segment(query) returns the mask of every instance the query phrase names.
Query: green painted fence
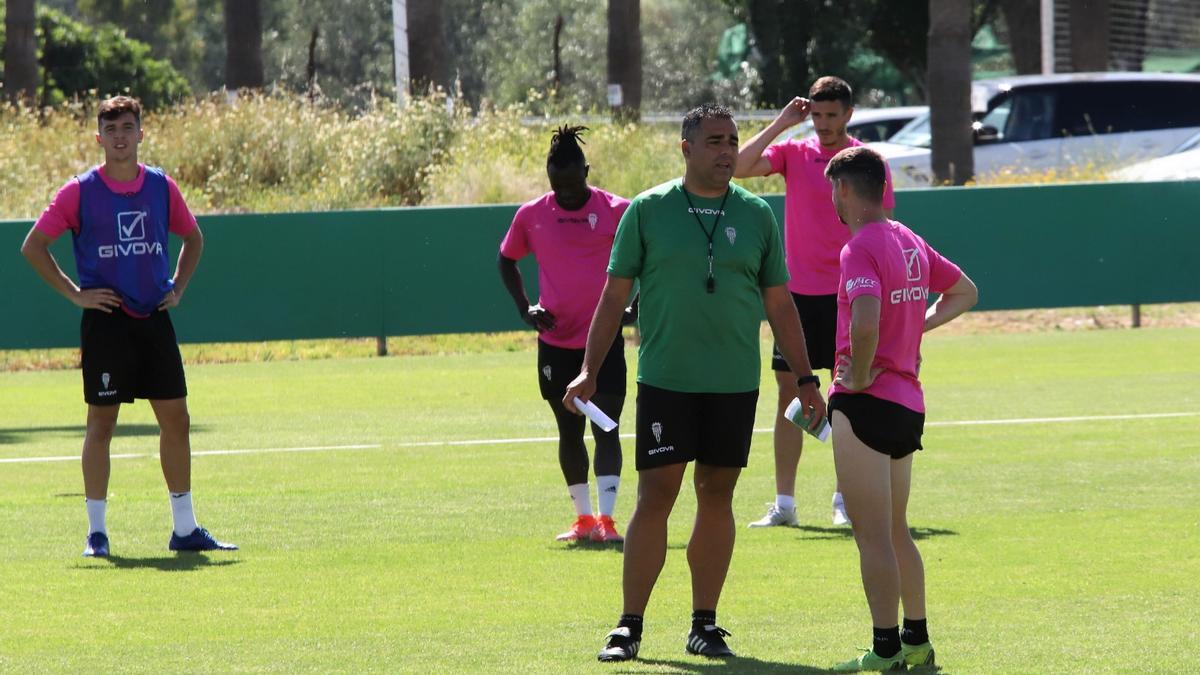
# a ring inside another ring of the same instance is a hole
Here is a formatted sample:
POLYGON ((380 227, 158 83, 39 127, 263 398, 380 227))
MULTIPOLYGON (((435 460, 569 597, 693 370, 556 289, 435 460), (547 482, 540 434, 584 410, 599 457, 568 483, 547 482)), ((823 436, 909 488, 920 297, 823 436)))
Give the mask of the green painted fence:
MULTIPOLYGON (((516 206, 484 206, 258 215, 201 216, 206 245, 201 265, 182 303, 172 314, 182 341, 205 342, 492 331, 522 327, 494 268, 497 248, 516 206)), ((992 188, 949 188, 899 191, 897 217, 966 269, 982 289, 979 309, 1000 309, 1200 301, 1200 182, 1143 184, 1096 184, 992 188)), ((48 288, 17 252, 31 223, 27 221, 0 221, 0 283, 0 349, 78 345, 78 310, 48 288)), ((69 234, 51 248, 64 269, 74 274, 69 234)), ((537 281, 533 266, 527 260, 522 266, 531 288, 537 281)), ((767 198, 781 216, 782 197, 767 198)))

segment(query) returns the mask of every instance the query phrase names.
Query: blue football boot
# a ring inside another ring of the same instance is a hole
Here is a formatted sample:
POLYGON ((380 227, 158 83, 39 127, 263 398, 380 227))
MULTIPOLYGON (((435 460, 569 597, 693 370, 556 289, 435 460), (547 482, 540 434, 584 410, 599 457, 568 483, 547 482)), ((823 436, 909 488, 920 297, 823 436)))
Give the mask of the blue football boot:
POLYGON ((173 533, 169 543, 169 550, 174 551, 201 551, 224 550, 238 550, 237 545, 218 541, 205 528, 199 527, 188 535, 181 537, 173 533))
POLYGON ((102 532, 94 532, 89 534, 86 541, 85 548, 82 554, 85 557, 109 557, 109 540, 106 534, 102 532))

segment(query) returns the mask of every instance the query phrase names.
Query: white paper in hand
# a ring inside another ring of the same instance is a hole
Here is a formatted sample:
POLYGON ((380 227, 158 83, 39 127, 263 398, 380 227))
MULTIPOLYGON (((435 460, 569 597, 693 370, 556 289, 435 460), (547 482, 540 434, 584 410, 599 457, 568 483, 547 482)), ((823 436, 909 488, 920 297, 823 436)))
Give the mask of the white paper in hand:
POLYGON ((578 410, 582 413, 590 420, 606 432, 611 431, 617 427, 617 422, 614 421, 597 406, 590 401, 584 402, 579 397, 575 397, 573 401, 578 410))

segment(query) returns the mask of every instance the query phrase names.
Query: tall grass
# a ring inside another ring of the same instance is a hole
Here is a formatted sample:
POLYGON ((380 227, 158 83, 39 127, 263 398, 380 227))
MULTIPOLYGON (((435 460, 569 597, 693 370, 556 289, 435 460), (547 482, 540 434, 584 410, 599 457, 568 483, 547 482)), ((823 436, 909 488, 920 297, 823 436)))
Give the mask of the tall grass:
MULTIPOLYGON (((462 101, 437 94, 412 100, 404 110, 382 99, 354 116, 332 106, 286 96, 209 97, 145 116, 142 161, 162 167, 177 180, 192 209, 197 213, 302 211, 428 204, 520 203, 548 190, 544 161, 554 127, 598 117, 581 110, 531 118, 526 107, 469 111, 462 101)), ((0 197, 0 218, 35 218, 64 181, 103 160, 94 139, 95 121, 78 106, 67 106, 43 112, 0 107, 0 174, 9 179, 0 197)), ((628 197, 683 173, 677 124, 623 124, 589 122, 585 140, 592 184, 628 197)), ((1004 171, 977 179, 977 185, 1105 181, 1108 166, 1090 163, 1078 167, 1040 172, 1004 171)), ((783 180, 774 177, 739 181, 757 193, 782 192, 783 180)), ((759 124, 742 124, 745 139, 758 130, 759 124)))

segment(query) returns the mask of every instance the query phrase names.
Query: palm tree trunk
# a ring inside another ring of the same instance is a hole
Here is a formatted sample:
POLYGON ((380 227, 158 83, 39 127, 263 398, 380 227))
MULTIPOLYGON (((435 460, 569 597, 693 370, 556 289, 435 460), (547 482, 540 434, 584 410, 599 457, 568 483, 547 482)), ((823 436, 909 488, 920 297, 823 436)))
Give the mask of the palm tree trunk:
POLYGON ((246 88, 261 88, 265 82, 262 54, 262 13, 260 0, 224 0, 224 8, 226 47, 226 64, 225 75, 226 87, 231 90, 246 88))
POLYGON ((35 0, 6 0, 6 42, 4 52, 5 77, 4 86, 4 95, 6 100, 13 103, 20 101, 31 103, 35 100, 38 84, 37 46, 35 35, 35 0))
POLYGON ((621 120, 635 120, 639 118, 642 92, 642 39, 640 31, 640 0, 609 0, 607 13, 608 27, 607 52, 607 73, 609 86, 620 86, 620 104, 613 107, 614 117, 621 120))
POLYGON ((929 0, 930 26, 927 57, 927 77, 930 107, 932 140, 931 161, 935 184, 962 185, 973 178, 973 142, 970 94, 971 90, 971 67, 970 54, 972 7, 971 0, 929 0))

